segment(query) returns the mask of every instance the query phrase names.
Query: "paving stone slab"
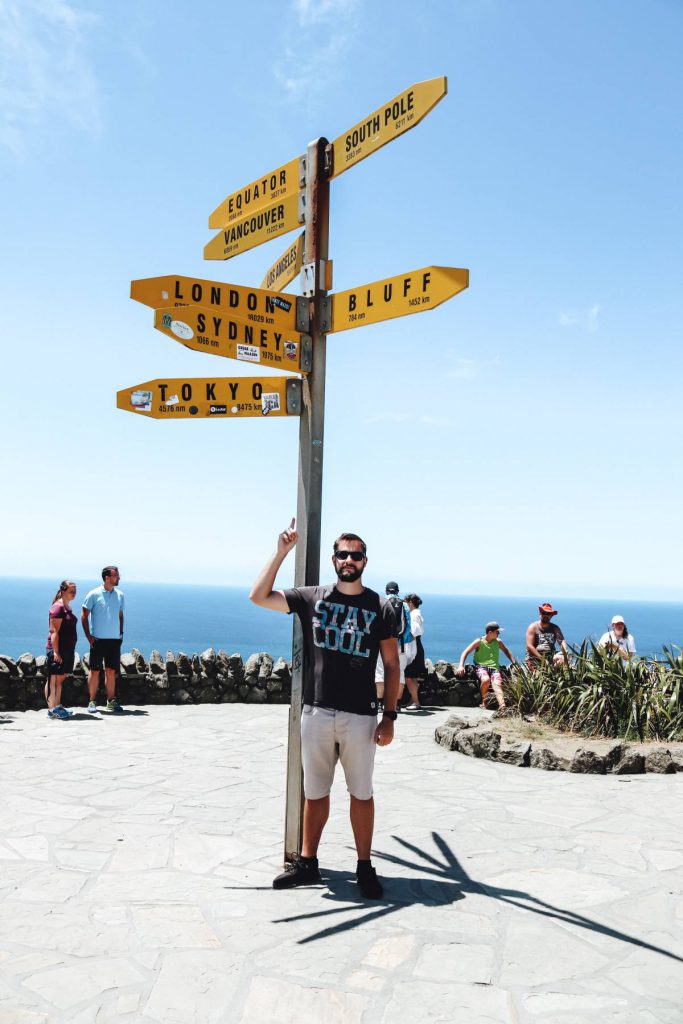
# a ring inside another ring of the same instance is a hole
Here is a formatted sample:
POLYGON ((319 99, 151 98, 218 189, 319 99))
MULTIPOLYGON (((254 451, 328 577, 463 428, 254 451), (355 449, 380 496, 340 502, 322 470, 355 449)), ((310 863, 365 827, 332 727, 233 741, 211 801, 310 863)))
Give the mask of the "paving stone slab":
MULTIPOLYGON (((332 790, 332 812, 320 852, 324 885, 275 893, 270 882, 281 866, 288 709, 284 706, 212 705, 150 708, 145 716, 78 723, 57 733, 37 713, 13 714, 0 746, 0 773, 9 798, 0 808, 0 1024, 145 1024, 247 1024, 307 1019, 378 1024, 467 1021, 490 1024, 571 1023, 681 1024, 679 998, 683 954, 683 820, 675 813, 682 780, 675 775, 603 776, 511 770, 510 765, 456 755, 434 743, 434 730, 446 722, 450 711, 398 719, 395 743, 378 753, 376 771, 377 821, 373 860, 385 882, 385 900, 365 904, 352 880, 355 862, 344 779, 339 774, 332 790), (63 765, 54 801, 46 794, 45 781, 56 764, 63 765)), ((472 733, 488 714, 471 708, 464 716, 472 733)))

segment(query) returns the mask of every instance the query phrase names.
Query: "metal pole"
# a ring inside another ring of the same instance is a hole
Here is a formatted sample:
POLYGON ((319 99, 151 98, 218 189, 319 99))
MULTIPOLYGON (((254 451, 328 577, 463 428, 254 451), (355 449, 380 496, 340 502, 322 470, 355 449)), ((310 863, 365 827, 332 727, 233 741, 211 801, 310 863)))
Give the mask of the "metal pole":
MULTIPOLYGON (((305 293, 310 299, 310 332, 312 340, 312 369, 303 382, 303 400, 300 421, 297 514, 298 543, 295 549, 295 586, 318 585, 320 572, 321 519, 326 358, 326 333, 329 328, 329 305, 327 301, 325 264, 328 258, 329 226, 329 183, 325 163, 327 139, 321 138, 308 145, 306 161, 304 264, 301 278, 306 282, 305 293)), ((301 717, 303 682, 303 638, 299 620, 295 615, 293 633, 292 679, 289 723, 285 825, 285 861, 291 861, 294 854, 301 852, 303 816, 303 783, 301 753, 301 717)))

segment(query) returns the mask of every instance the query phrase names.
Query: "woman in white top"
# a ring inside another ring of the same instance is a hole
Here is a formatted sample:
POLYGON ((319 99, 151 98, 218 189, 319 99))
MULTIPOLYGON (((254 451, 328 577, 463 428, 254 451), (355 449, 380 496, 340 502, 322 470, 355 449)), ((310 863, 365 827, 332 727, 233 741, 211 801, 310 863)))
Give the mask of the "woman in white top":
POLYGON ((618 654, 624 663, 628 663, 636 652, 634 637, 629 632, 622 616, 616 615, 612 618, 610 630, 602 635, 598 642, 598 646, 618 654))
POLYGON ((415 640, 416 650, 415 656, 405 667, 405 681, 413 702, 405 710, 419 710, 421 706, 419 701, 418 686, 418 680, 425 675, 425 656, 422 641, 422 637, 424 633, 424 624, 422 615, 419 609, 422 603, 421 598, 415 594, 409 594, 404 598, 410 610, 411 622, 411 631, 415 640))

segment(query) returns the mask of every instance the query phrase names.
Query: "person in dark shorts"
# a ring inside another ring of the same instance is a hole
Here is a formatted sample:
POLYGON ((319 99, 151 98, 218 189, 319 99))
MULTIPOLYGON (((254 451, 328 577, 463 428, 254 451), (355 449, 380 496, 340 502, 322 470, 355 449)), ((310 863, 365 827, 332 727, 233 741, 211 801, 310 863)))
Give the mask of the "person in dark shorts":
POLYGON ((297 614, 301 622, 304 644, 303 669, 303 707, 301 733, 305 799, 302 850, 272 883, 276 890, 321 882, 317 857, 318 845, 329 814, 329 796, 337 760, 341 761, 350 795, 350 816, 358 858, 355 878, 363 895, 369 899, 380 899, 384 891, 370 860, 374 825, 373 772, 375 748, 392 743, 399 683, 399 663, 394 612, 387 600, 361 583, 367 561, 365 544, 357 534, 343 533, 334 541, 332 561, 337 580, 334 584, 274 590, 275 577, 287 554, 295 547, 298 537, 294 521, 279 537, 276 551, 259 576, 250 593, 251 602, 274 611, 297 614), (376 659, 381 655, 385 670, 385 705, 382 719, 377 723, 377 697, 374 683, 376 659))
POLYGON ((569 651, 560 627, 550 621, 558 613, 549 602, 539 605, 539 619, 529 625, 526 635, 526 664, 531 669, 539 667, 544 660, 556 666, 561 666, 566 663, 569 651))
POLYGON ((102 668, 104 667, 107 700, 106 709, 111 712, 119 713, 123 711, 115 696, 116 673, 120 664, 120 656, 124 625, 124 594, 119 588, 120 575, 117 566, 107 566, 102 571, 103 585, 93 589, 87 594, 83 604, 81 619, 86 638, 90 644, 89 701, 87 711, 92 714, 97 712, 97 696, 102 668))
POLYGON ((424 623, 422 614, 419 609, 422 604, 421 598, 416 594, 408 594, 404 599, 410 611, 411 625, 411 631, 414 638, 416 649, 415 657, 406 666, 404 672, 406 686, 413 701, 405 710, 420 710, 420 705, 418 688, 420 679, 426 674, 425 655, 422 640, 424 633, 424 623))
POLYGON ((69 719, 73 714, 61 705, 62 685, 66 676, 72 673, 74 666, 77 637, 77 617, 71 608, 71 602, 76 597, 77 587, 73 581, 63 580, 60 585, 49 610, 49 631, 46 646, 46 661, 47 681, 45 685, 45 695, 48 707, 48 717, 52 719, 69 719))

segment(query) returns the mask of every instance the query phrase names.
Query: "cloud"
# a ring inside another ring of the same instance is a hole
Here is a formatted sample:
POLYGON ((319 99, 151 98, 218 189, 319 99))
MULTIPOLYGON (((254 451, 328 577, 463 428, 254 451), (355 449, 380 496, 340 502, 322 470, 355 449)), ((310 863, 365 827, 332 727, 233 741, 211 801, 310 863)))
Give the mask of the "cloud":
POLYGON ((584 330, 590 334, 596 333, 599 327, 598 318, 601 311, 601 306, 596 303, 585 312, 567 311, 560 312, 559 317, 559 324, 563 327, 570 327, 574 326, 584 330))
POLYGON ((284 93, 285 100, 298 103, 307 98, 312 99, 339 77, 344 63, 343 58, 357 31, 357 15, 360 5, 358 0, 293 0, 292 7, 298 26, 296 38, 284 44, 284 55, 273 67, 275 77, 284 93), (306 54, 306 59, 302 60, 302 54, 306 54))
POLYGON ((484 371, 499 364, 500 358, 497 354, 494 358, 487 360, 482 360, 478 361, 470 358, 457 358, 452 369, 446 372, 446 376, 451 379, 456 379, 469 380, 477 378, 484 371))
POLYGON ((358 7, 358 0, 294 0, 293 6, 300 25, 305 26, 347 18, 358 7))
POLYGON ((41 142, 49 124, 66 122, 80 130, 95 133, 99 131, 100 121, 98 90, 93 69, 86 52, 86 32, 97 20, 93 14, 65 0, 0 0, 0 145, 18 156, 25 154, 31 139, 40 131, 41 142))

